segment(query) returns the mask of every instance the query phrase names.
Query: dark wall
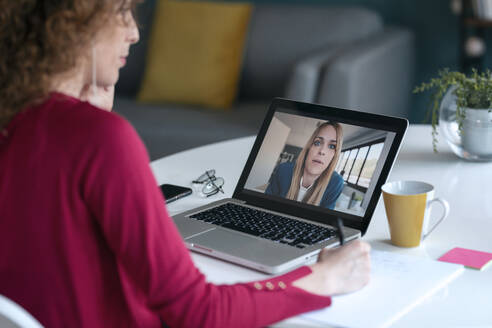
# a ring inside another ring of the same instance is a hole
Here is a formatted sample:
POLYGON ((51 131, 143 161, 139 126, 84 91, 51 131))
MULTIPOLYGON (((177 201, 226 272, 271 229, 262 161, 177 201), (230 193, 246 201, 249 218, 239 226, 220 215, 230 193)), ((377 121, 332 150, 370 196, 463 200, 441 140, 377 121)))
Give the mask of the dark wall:
MULTIPOLYGON (((435 76, 440 68, 448 67, 452 69, 459 69, 460 38, 459 33, 459 17, 452 13, 450 7, 450 0, 251 0, 252 3, 297 3, 323 5, 341 5, 362 6, 372 9, 381 14, 385 24, 403 26, 412 30, 416 37, 416 68, 415 81, 417 85, 435 76)), ((422 123, 426 117, 425 115, 429 97, 427 94, 412 96, 410 119, 413 123, 422 123)))

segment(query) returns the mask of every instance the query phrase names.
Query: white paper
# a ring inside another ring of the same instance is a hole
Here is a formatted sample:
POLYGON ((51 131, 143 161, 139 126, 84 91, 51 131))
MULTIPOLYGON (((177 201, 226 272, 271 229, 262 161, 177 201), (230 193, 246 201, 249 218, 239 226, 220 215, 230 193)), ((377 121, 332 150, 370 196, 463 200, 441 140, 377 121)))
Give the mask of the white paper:
POLYGON ((361 290, 350 294, 332 297, 332 306, 325 309, 304 314, 303 318, 321 323, 346 327, 362 327, 366 328, 377 327, 387 327, 392 324, 402 316, 425 299, 447 284, 462 273, 464 269, 462 265, 448 263, 374 250, 371 253, 371 282, 361 290))

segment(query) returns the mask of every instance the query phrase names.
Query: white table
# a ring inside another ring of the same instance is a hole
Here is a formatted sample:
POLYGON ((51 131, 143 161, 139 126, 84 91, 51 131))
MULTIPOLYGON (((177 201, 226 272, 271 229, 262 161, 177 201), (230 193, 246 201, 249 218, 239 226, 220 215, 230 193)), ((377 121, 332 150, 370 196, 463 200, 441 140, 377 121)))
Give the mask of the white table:
MULTIPOLYGON (((366 234, 363 239, 371 244, 374 249, 383 250, 436 259, 453 247, 463 247, 492 253, 492 163, 477 163, 467 162, 456 157, 442 139, 439 145, 439 154, 432 154, 431 130, 429 125, 411 125, 404 140, 402 148, 388 181, 404 180, 423 180, 436 186, 436 196, 445 198, 449 201, 451 209, 449 217, 436 229, 420 247, 409 249, 399 248, 391 245, 389 241, 389 231, 385 215, 383 202, 381 197, 366 234)), ((492 267, 481 271, 468 269, 448 286, 418 306, 398 321, 393 327, 492 327, 492 267)), ((255 138, 247 137, 209 145, 175 154, 152 162, 151 166, 159 184, 170 183, 187 186, 207 169, 215 169, 217 176, 225 177, 224 189, 225 193, 204 199, 195 193, 168 206, 169 214, 173 215, 183 211, 223 197, 231 197, 255 138)), ((215 259, 193 253, 193 260, 210 281, 218 283, 230 283, 263 279, 266 275, 215 259)), ((283 322, 278 326, 287 327, 297 327, 302 324, 309 326, 314 325, 301 318, 293 318, 283 322)), ((439 205, 434 210, 433 216, 439 214, 439 205)))

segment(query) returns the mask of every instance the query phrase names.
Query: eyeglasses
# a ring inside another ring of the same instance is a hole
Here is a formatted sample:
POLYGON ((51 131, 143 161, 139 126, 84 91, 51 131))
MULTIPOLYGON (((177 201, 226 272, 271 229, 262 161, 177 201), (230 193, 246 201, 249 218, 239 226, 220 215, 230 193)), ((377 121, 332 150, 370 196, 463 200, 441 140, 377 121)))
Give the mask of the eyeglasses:
POLYGON ((222 187, 226 181, 221 177, 216 177, 214 168, 213 170, 208 170, 198 178, 191 182, 195 185, 203 185, 201 191, 204 196, 209 197, 216 194, 220 192, 224 193, 222 187))

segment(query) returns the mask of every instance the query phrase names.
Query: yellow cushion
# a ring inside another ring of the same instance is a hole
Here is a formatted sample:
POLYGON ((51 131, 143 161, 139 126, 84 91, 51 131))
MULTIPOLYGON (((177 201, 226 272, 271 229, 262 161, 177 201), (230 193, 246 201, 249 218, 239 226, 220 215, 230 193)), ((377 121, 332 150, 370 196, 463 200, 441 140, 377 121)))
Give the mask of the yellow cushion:
POLYGON ((217 2, 162 0, 157 3, 151 35, 145 72, 138 99, 144 102, 167 102, 193 104, 216 108, 227 108, 231 106, 235 99, 237 91, 242 61, 243 50, 252 8, 251 4, 217 2))

